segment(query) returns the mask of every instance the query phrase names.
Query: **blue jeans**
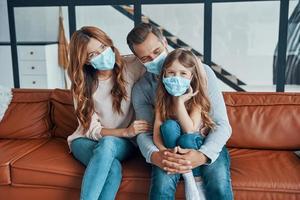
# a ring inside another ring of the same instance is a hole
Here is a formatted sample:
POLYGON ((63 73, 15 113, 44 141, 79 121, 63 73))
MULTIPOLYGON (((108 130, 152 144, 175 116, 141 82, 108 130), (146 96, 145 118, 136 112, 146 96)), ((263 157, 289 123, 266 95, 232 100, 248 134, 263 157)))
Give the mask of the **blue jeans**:
POLYGON ((121 161, 129 157, 129 156, 134 150, 134 145, 127 139, 111 136, 106 136, 97 141, 92 140, 85 138, 80 138, 76 139, 71 142, 71 147, 74 157, 86 166, 86 169, 83 178, 81 189, 80 200, 111 200, 115 199, 116 194, 120 185, 122 177, 122 169, 120 161, 121 161))
MULTIPOLYGON (((227 200, 233 199, 233 195, 232 190, 230 174, 230 160, 228 152, 225 146, 224 146, 219 156, 215 162, 209 165, 203 165, 193 169, 194 176, 201 176, 203 180, 203 185, 205 192, 206 199, 227 200)), ((204 137, 198 133, 194 133, 184 134, 178 122, 174 120, 166 120, 160 127, 161 136, 165 146, 168 148, 174 148, 175 146, 179 146, 182 148, 195 149, 199 149, 203 142, 204 137)), ((150 199, 155 200, 171 200, 175 199, 175 195, 177 184, 180 178, 180 174, 173 174, 169 175, 163 170, 156 166, 152 166, 152 175, 150 191, 150 199)))

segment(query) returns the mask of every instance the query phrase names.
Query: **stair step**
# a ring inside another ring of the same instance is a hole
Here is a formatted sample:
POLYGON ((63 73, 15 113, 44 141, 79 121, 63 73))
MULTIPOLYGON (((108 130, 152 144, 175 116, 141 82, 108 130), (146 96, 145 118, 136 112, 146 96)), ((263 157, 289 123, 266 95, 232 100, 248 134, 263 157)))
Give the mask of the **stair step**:
POLYGON ((222 73, 222 69, 221 66, 217 65, 212 65, 211 67, 217 72, 221 74, 222 73))
POLYGON ((181 48, 183 48, 187 50, 191 51, 193 48, 189 46, 181 46, 181 48))
POLYGON ((178 38, 175 36, 167 36, 166 38, 171 40, 172 42, 177 43, 178 38))
MULTIPOLYGON (((158 27, 158 28, 170 42, 172 47, 175 48, 179 47, 184 48, 188 50, 193 51, 201 60, 203 63, 203 55, 202 55, 197 51, 184 42, 180 40, 177 36, 172 35, 172 33, 171 33, 166 30, 161 26, 160 26, 149 18, 148 16, 142 15, 142 22, 146 23, 150 23, 153 24, 158 27), (175 43, 175 45, 173 44, 171 43, 175 43)), ((238 87, 240 86, 238 85, 246 85, 234 75, 231 75, 230 73, 223 69, 221 65, 218 65, 214 63, 213 62, 211 67, 212 67, 214 71, 226 79, 229 80, 238 87)), ((134 14, 134 8, 131 6, 119 6, 122 8, 133 16, 134 14)))
POLYGON ((134 8, 130 6, 120 6, 128 12, 132 14, 134 13, 134 8))
POLYGON ((150 20, 149 19, 147 16, 142 16, 142 22, 147 23, 149 23, 150 20))
POLYGON ((231 81, 232 82, 236 84, 238 84, 238 80, 236 76, 232 75, 222 75, 231 81))

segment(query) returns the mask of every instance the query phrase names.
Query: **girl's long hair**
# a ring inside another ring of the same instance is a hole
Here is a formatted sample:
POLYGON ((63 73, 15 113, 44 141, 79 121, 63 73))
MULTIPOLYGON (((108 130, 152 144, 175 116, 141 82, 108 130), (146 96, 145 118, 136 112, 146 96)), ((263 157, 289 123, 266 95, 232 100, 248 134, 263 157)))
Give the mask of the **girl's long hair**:
POLYGON ((115 60, 116 60, 113 71, 113 75, 114 83, 113 87, 111 91, 112 99, 112 110, 120 114, 123 114, 121 107, 122 100, 128 100, 128 95, 126 90, 126 86, 127 82, 125 81, 123 72, 125 64, 117 48, 114 46, 112 41, 108 35, 104 32, 98 28, 94 27, 86 26, 77 31, 72 35, 70 43, 70 61, 68 69, 68 74, 70 78, 71 82, 71 90, 76 104, 75 111, 76 115, 83 127, 84 132, 88 130, 90 125, 92 116, 94 112, 94 106, 93 95, 97 88, 99 83, 98 76, 98 70, 94 69, 91 65, 87 64, 88 54, 87 50, 87 46, 91 38, 93 38, 99 41, 105 45, 112 48, 115 54, 115 60))
POLYGON ((188 113, 191 113, 191 111, 197 109, 201 112, 202 124, 202 129, 207 130, 214 128, 214 123, 209 114, 211 107, 207 92, 207 79, 206 74, 202 65, 200 61, 198 62, 195 55, 191 51, 183 49, 177 49, 169 53, 164 62, 162 71, 160 77, 157 90, 156 103, 156 109, 160 114, 162 121, 171 118, 175 114, 174 107, 172 101, 172 97, 166 90, 163 84, 162 80, 164 76, 166 71, 176 60, 191 71, 192 75, 191 86, 194 92, 198 90, 199 92, 185 103, 188 113))

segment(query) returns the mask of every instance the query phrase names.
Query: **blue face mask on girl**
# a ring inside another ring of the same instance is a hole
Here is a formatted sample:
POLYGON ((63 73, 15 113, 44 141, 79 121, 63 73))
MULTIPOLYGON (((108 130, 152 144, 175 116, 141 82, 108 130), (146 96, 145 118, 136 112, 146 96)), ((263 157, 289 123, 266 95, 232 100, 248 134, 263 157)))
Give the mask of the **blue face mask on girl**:
POLYGON ((157 75, 159 75, 161 71, 162 67, 162 66, 167 55, 167 53, 168 52, 164 51, 162 53, 153 60, 146 63, 144 63, 144 65, 146 68, 148 72, 153 73, 157 75))
POLYGON ((102 52, 102 53, 91 59, 90 63, 95 69, 100 70, 112 70, 114 68, 115 62, 115 54, 112 49, 113 48, 109 47, 102 52))
POLYGON ((190 79, 185 78, 178 76, 173 76, 169 77, 164 77, 163 79, 163 83, 165 88, 170 95, 175 96, 180 96, 184 94, 189 89, 191 81, 190 79))

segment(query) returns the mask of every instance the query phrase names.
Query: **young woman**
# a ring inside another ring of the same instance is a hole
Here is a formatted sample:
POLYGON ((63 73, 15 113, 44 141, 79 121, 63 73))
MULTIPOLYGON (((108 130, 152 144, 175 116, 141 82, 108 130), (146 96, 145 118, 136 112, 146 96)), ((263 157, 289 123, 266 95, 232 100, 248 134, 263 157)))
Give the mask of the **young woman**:
MULTIPOLYGON (((173 51, 166 57, 161 74, 160 80, 158 84, 156 104, 156 113, 154 127, 154 144, 161 150, 168 148, 174 148, 178 146, 180 148, 199 149, 202 144, 208 129, 212 129, 214 127, 214 123, 209 115, 210 107, 210 103, 208 97, 206 85, 206 76, 201 63, 198 63, 196 56, 190 51, 182 49, 177 49, 173 51)), ((196 200, 205 198, 202 191, 198 191, 194 177, 195 176, 200 176, 198 167, 192 171, 184 173, 183 176, 185 183, 186 198, 189 200, 196 200)))
POLYGON ((120 184, 122 175, 121 166, 120 162, 127 158, 131 154, 134 149, 134 145, 129 139, 142 132, 150 131, 151 127, 146 121, 133 121, 134 113, 131 101, 131 92, 133 85, 143 73, 143 67, 138 64, 134 59, 125 59, 121 57, 119 52, 108 35, 101 30, 95 27, 84 27, 74 33, 71 39, 70 46, 70 65, 68 69, 69 76, 72 82, 71 89, 73 96, 75 108, 75 112, 78 119, 79 125, 76 131, 68 137, 68 142, 74 157, 84 164, 86 168, 82 182, 80 199, 89 200, 110 200, 114 199, 120 184))

